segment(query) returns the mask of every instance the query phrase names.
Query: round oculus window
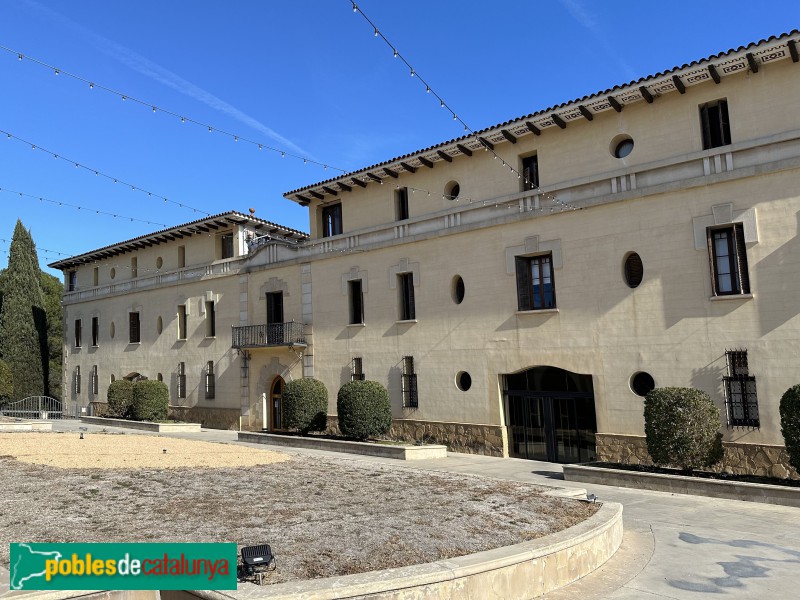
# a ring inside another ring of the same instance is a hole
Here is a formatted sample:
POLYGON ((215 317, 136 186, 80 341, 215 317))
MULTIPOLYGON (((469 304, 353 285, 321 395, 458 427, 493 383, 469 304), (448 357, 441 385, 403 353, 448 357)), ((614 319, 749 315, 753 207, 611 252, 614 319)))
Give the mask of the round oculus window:
POLYGON ((116 269, 112 267, 110 270, 110 278, 113 279, 115 278, 116 274, 116 269))
POLYGON ((462 276, 456 275, 453 279, 452 290, 452 294, 453 300, 456 304, 460 304, 463 302, 465 295, 465 287, 464 282, 462 276))
POLYGON ((637 372, 631 377, 630 384, 631 389, 637 396, 644 397, 655 388, 655 383, 653 378, 648 372, 637 372))
POLYGON ((460 186, 458 182, 454 181, 450 181, 445 187, 445 197, 449 200, 456 200, 460 193, 460 186))
POLYGON ((471 377, 469 373, 465 371, 459 371, 456 376, 456 385, 460 391, 466 391, 470 389, 471 385, 471 377))
POLYGON ((640 256, 636 252, 631 252, 626 257, 624 261, 624 276, 626 284, 631 288, 635 288, 639 286, 643 278, 643 264, 640 256))
POLYGON ((115 323, 112 321, 110 324, 110 337, 113 339, 115 335, 115 323))
POLYGON ((619 134, 612 139, 609 148, 609 152, 616 158, 621 159, 630 155, 634 148, 634 141, 628 134, 619 134))
POLYGON ((163 265, 163 258, 159 256, 156 260, 156 265, 157 269, 161 269, 163 265))
POLYGON ((157 320, 157 330, 158 334, 161 334, 163 330, 163 320, 161 316, 159 316, 157 320))

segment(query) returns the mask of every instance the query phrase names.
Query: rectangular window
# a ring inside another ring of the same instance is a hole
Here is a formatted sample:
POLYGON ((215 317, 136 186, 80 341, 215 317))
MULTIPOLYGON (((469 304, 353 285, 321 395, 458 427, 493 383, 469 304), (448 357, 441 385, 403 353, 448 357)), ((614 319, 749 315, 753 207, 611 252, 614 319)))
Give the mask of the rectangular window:
POLYGON ((267 306, 267 325, 278 324, 282 324, 284 321, 283 304, 283 292, 272 292, 266 294, 267 306))
POLYGON ((138 275, 138 258, 136 257, 131 257, 131 263, 130 267, 131 271, 131 278, 136 278, 138 275))
POLYGON ((129 343, 140 343, 140 316, 138 312, 129 312, 129 343))
POLYGON ((81 379, 80 366, 76 366, 74 374, 74 392, 76 395, 81 393, 81 379))
POLYGON ((703 149, 707 150, 731 144, 730 129, 727 102, 726 100, 717 100, 700 106, 700 113, 703 142, 703 149))
POLYGON ((97 396, 99 393, 99 385, 98 370, 98 366, 94 365, 92 369, 91 376, 91 380, 90 385, 91 389, 90 391, 92 395, 97 396))
POLYGON ((221 234, 220 242, 221 244, 221 258, 225 259, 234 257, 234 237, 232 233, 221 234))
POLYGON ((185 245, 178 246, 178 268, 184 268, 186 265, 186 250, 185 245))
POLYGON ((188 323, 187 314, 187 305, 178 305, 178 339, 183 340, 187 339, 187 327, 188 323))
POLYGON ((749 374, 747 350, 727 350, 726 356, 729 375, 723 378, 726 397, 726 408, 729 426, 756 427, 760 426, 755 376, 749 374))
POLYGON ((715 296, 724 295, 749 294, 750 290, 745 241, 742 223, 737 223, 723 228, 708 228, 707 236, 712 284, 712 291, 715 296))
POLYGON ((215 303, 212 301, 208 301, 205 303, 206 313, 206 337, 215 337, 216 333, 215 316, 215 303))
POLYGON ((93 270, 93 286, 96 286, 95 287, 99 285, 99 267, 94 267, 93 270))
POLYGON ((213 361, 208 361, 206 368, 205 381, 205 396, 206 400, 215 398, 215 384, 214 365, 213 361))
POLYGON ((402 187, 395 190, 395 197, 396 219, 399 221, 409 219, 408 191, 408 187, 402 187))
POLYGON ((92 343, 93 348, 99 346, 99 317, 94 316, 96 317, 92 317, 91 327, 92 343))
POLYGON ((74 330, 75 337, 75 347, 80 349, 81 345, 82 324, 80 319, 75 319, 75 332, 74 330))
POLYGON ((77 291, 77 271, 69 271, 67 276, 68 280, 68 292, 77 291))
POLYGON ((403 273, 398 275, 398 283, 400 308, 399 313, 400 320, 413 320, 416 318, 415 313, 415 299, 414 290, 413 273, 403 273))
POLYGON ((515 257, 518 300, 518 310, 523 311, 547 309, 556 307, 555 289, 552 268, 552 254, 530 257, 515 257))
POLYGON ((186 386, 185 363, 183 362, 178 362, 177 383, 177 397, 182 399, 186 399, 186 386))
POLYGON ((360 324, 364 322, 363 300, 362 279, 348 281, 350 312, 350 324, 360 324))
POLYGON ((351 364, 351 381, 365 380, 365 375, 363 371, 362 357, 354 357, 351 364))
POLYGON ((410 408, 418 408, 417 377, 414 371, 414 360, 412 356, 404 356, 402 362, 402 385, 403 407, 410 408))
POLYGON ((340 203, 324 206, 322 210, 322 237, 329 237, 341 234, 343 232, 342 221, 342 207, 340 203))
POLYGON ((538 156, 538 154, 522 158, 522 169, 523 191, 528 191, 539 187, 538 156))

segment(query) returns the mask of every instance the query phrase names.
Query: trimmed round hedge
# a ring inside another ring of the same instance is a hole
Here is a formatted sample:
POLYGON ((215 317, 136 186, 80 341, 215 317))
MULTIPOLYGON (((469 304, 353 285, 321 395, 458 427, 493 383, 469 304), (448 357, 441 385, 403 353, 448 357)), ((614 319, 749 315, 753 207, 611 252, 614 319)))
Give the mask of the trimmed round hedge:
POLYGON ((789 461, 791 465, 796 471, 800 472, 800 383, 788 389, 781 398, 779 406, 781 425, 781 431, 784 439, 786 450, 789 456, 789 461))
POLYGON ((108 411, 108 415, 123 418, 130 418, 130 413, 133 396, 133 389, 134 383, 128 380, 122 379, 110 383, 107 393, 108 411))
POLYGON ((132 420, 147 421, 155 421, 164 420, 168 417, 169 395, 169 390, 164 382, 153 380, 143 380, 133 384, 133 390, 131 408, 130 412, 132 420))
POLYGON ((391 404, 387 390, 379 382, 355 380, 348 383, 341 387, 337 396, 337 410, 339 427, 343 435, 360 440, 385 434, 389 431, 392 421, 391 404))
POLYGON ((646 395, 644 403, 645 432, 648 452, 656 465, 679 467, 683 470, 689 472, 699 467, 708 467, 720 461, 723 455, 722 436, 719 432, 720 424, 719 411, 707 393, 693 388, 664 387, 654 389, 646 395))
POLYGON ((301 433, 306 434, 311 431, 324 431, 327 427, 328 394, 325 385, 319 380, 312 378, 303 378, 286 383, 283 396, 283 422, 286 427, 298 429, 301 433))

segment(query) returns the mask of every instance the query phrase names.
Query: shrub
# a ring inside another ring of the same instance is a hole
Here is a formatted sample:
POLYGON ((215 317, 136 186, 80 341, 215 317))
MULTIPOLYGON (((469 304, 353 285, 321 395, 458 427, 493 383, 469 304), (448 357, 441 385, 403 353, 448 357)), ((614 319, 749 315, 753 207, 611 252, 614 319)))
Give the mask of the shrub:
POLYGON ((355 380, 346 384, 339 390, 337 398, 337 410, 339 427, 343 435, 361 440, 387 433, 391 427, 392 419, 391 405, 387 391, 379 382, 355 380))
POLYGON ((721 440, 719 412, 707 393, 693 388, 668 388, 655 388, 645 398, 644 407, 645 429, 648 452, 656 465, 679 467, 688 473, 696 468, 710 466, 721 460, 723 452, 721 440))
POLYGON ((313 378, 305 378, 288 382, 285 386, 283 397, 283 422, 286 427, 299 429, 304 435, 310 431, 324 431, 327 427, 327 418, 328 398, 327 389, 321 381, 313 378))
POLYGON ((108 410, 107 415, 123 418, 130 418, 130 414, 133 395, 133 383, 128 380, 121 379, 110 383, 107 394, 108 410))
POLYGON ((795 385, 787 390, 781 398, 779 408, 781 423, 781 430, 791 466, 800 473, 800 385, 795 385))
POLYGON ((169 391, 165 383, 160 381, 146 380, 141 380, 133 385, 133 396, 131 406, 131 418, 135 420, 148 421, 157 421, 166 419, 168 415, 169 399, 169 391))

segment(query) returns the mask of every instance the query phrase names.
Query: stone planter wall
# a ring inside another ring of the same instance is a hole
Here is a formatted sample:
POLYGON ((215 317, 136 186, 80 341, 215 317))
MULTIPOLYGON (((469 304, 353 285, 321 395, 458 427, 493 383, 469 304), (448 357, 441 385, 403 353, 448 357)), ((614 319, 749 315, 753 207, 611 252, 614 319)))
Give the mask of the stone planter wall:
MULTIPOLYGON (((438 444, 447 446, 448 451, 502 457, 507 455, 505 439, 506 435, 506 428, 502 426, 477 424, 423 421, 404 419, 394 419, 388 435, 389 439, 412 443, 418 441, 422 441, 428 444, 438 444)), ((337 417, 328 415, 328 431, 335 434, 339 434, 337 417)))
POLYGON ((169 417, 178 420, 187 422, 200 423, 204 428, 230 430, 239 430, 239 425, 240 409, 200 407, 192 407, 176 406, 170 405, 169 410, 169 417))
MULTIPOLYGON (((800 479, 800 475, 789 465, 788 456, 784 446, 723 442, 724 456, 721 462, 708 470, 712 472, 726 472, 738 475, 752 475, 768 477, 800 479)), ((653 465, 647 450, 645 437, 639 436, 597 433, 597 452, 599 461, 611 463, 653 465)))

